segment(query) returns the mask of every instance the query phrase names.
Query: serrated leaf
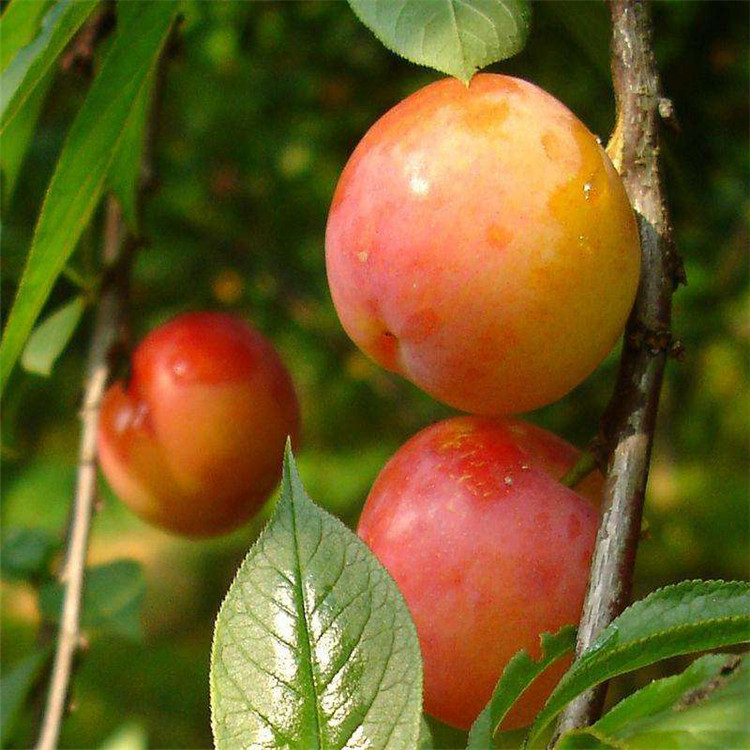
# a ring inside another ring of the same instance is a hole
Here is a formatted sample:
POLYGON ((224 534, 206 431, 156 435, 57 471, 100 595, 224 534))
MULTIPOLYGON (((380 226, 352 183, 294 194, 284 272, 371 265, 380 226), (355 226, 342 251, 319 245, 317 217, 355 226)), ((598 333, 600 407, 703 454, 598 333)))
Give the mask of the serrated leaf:
POLYGON ((745 660, 712 653, 695 661, 681 674, 655 681, 622 701, 606 715, 591 727, 566 733, 555 746, 559 750, 574 750, 593 747, 617 748, 623 750, 646 750, 657 747, 667 750, 697 750, 707 748, 737 748, 750 746, 750 673, 745 660))
POLYGON ((413 62, 430 67, 456 77, 467 83, 478 69, 516 54, 523 48, 528 34, 531 12, 528 0, 347 0, 359 18, 387 48, 413 62))
POLYGON ((686 581, 659 590, 629 607, 604 630, 601 635, 561 679, 531 728, 528 739, 528 746, 536 747, 542 732, 573 698, 585 691, 614 677, 674 656, 733 645, 750 640, 750 584, 743 582, 703 581, 686 581))
MULTIPOLYGON (((132 560, 119 560, 114 562, 88 568, 86 574, 81 623, 82 627, 95 629, 123 636, 132 640, 139 640, 143 637, 140 620, 141 608, 145 592, 145 582, 140 564, 132 560)), ((41 615, 52 621, 59 620, 63 602, 64 589, 59 583, 55 582, 43 586, 39 593, 39 604, 41 615)))
POLYGON ((84 297, 78 296, 61 307, 48 316, 32 333, 28 340, 21 359, 21 364, 26 371, 47 377, 50 375, 55 362, 63 352, 74 333, 85 309, 86 303, 84 297))
POLYGON ((43 529, 30 527, 13 528, 5 534, 0 549, 0 569, 3 578, 10 580, 18 580, 33 581, 41 579, 48 573, 48 569, 52 559, 60 545, 58 540, 43 529))
POLYGON ((541 654, 538 660, 532 659, 526 651, 522 650, 515 654, 505 668, 494 690, 490 703, 491 726, 494 734, 512 706, 531 684, 552 664, 575 649, 576 639, 576 627, 566 625, 555 634, 544 633, 540 636, 541 654))
MULTIPOLYGON (((96 0, 58 0, 45 14, 37 35, 18 50, 3 70, 0 89, 0 132, 4 129, 14 118, 76 32, 86 20, 96 5, 96 0)), ((0 35, 6 30, 0 20, 0 35)))
POLYGON ((290 449, 286 451, 281 496, 273 516, 241 566, 217 617, 210 673, 212 724, 217 750, 235 750, 240 747, 297 749, 302 750, 353 748, 412 750, 417 745, 421 718, 421 661, 415 629, 405 604, 391 578, 360 539, 335 518, 311 503, 300 482, 290 449))
POLYGON ((37 680, 50 654, 50 649, 47 648, 30 654, 23 659, 0 680, 0 693, 2 697, 0 704, 0 744, 4 747, 11 733, 26 700, 30 692, 37 680))
POLYGON ((0 393, 4 387, 31 330, 56 280, 74 249, 97 204, 105 179, 119 147, 135 102, 144 86, 161 50, 177 7, 176 2, 137 3, 137 11, 128 15, 128 22, 116 38, 70 130, 49 187, 37 224, 25 268, 0 346, 0 393))

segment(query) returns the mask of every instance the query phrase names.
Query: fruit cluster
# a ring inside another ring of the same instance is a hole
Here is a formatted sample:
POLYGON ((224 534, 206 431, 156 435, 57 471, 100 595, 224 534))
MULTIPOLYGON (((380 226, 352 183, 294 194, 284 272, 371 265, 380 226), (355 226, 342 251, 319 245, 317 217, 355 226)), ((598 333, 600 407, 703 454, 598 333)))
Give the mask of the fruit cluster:
MULTIPOLYGON (((393 108, 368 131, 347 163, 333 198, 326 234, 327 270, 333 301, 347 333, 368 356, 448 404, 479 416, 454 418, 429 427, 407 442, 386 465, 370 492, 357 531, 396 580, 415 621, 424 660, 424 709, 446 723, 467 729, 485 705, 504 666, 521 647, 538 657, 540 635, 578 622, 586 588, 603 479, 597 471, 572 490, 559 481, 579 456, 574 448, 548 432, 503 415, 536 409, 562 397, 592 372, 618 339, 634 299, 639 278, 640 249, 635 218, 619 176, 595 137, 560 102, 530 83, 501 75, 477 75, 468 87, 450 78, 425 87, 393 108)), ((565 664, 549 669, 527 691, 503 724, 507 729, 530 723, 564 670, 565 664)))
MULTIPOLYGON (((326 264, 333 301, 346 331, 368 356, 448 404, 478 416, 457 417, 429 427, 407 442, 387 464, 371 490, 357 530, 395 579, 415 620, 423 657, 425 710, 443 721, 467 729, 485 705, 505 664, 521 648, 538 655, 540 634, 578 621, 587 582, 603 479, 597 472, 571 490, 559 480, 576 461, 579 451, 547 431, 506 416, 544 406, 566 394, 592 372, 618 339, 634 299, 639 276, 640 251, 635 218, 618 175, 595 137, 558 101, 530 83, 500 75, 477 75, 467 88, 453 78, 427 86, 393 108, 367 132, 345 167, 333 199, 326 232, 326 264)), ((135 351, 129 382, 112 385, 102 404, 98 446, 103 471, 122 500, 144 519, 178 533, 197 537, 224 532, 244 522, 258 510, 278 481, 285 438, 299 431, 299 409, 291 379, 272 345, 246 323, 224 314, 197 313, 181 316, 151 333, 135 351)), ((528 723, 546 698, 565 665, 549 670, 528 690, 504 724, 508 728, 528 723)))

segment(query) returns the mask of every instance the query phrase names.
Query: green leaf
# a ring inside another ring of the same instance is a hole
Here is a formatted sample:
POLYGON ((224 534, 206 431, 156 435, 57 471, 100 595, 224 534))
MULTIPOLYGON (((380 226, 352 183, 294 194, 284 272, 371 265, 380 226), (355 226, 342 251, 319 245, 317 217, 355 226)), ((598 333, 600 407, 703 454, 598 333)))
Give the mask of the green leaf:
POLYGON ((29 2, 25 0, 12 0, 1 15, 0 20, 0 37, 2 41, 0 48, 0 72, 4 72, 10 62, 22 47, 26 45, 40 32, 42 19, 54 0, 41 0, 37 2, 29 2))
POLYGON ((172 2, 137 3, 137 11, 128 15, 128 21, 118 35, 71 128, 48 190, 35 231, 25 269, 0 347, 0 391, 4 389, 11 371, 40 312, 57 278, 71 254, 99 199, 106 176, 119 148, 136 100, 145 85, 165 40, 177 5, 172 2))
POLYGON ((750 584, 743 582, 701 581, 686 581, 659 590, 628 608, 605 629, 600 636, 562 678, 538 716, 529 734, 528 745, 536 748, 541 733, 572 699, 581 693, 611 678, 671 657, 750 641, 750 584))
POLYGON ((44 649, 33 653, 23 659, 0 680, 0 693, 2 697, 0 704, 0 745, 5 746, 26 700, 30 692, 40 675, 50 653, 50 649, 44 649))
POLYGON ((456 77, 467 83, 478 69, 516 54, 523 48, 528 35, 531 11, 527 0, 348 0, 356 15, 388 49, 415 63, 427 66, 456 77))
POLYGON ((40 83, 26 101, 25 105, 14 119, 5 129, 0 137, 0 168, 2 172, 2 179, 3 199, 7 203, 12 197, 24 159, 32 142, 35 129, 45 100, 53 80, 53 75, 51 71, 40 83))
MULTIPOLYGON (((58 0, 43 18, 39 32, 35 37, 18 50, 3 71, 0 89, 0 132, 4 129, 18 113, 73 36, 88 17, 96 5, 96 0, 58 0)), ((0 34, 6 30, 0 24, 0 34)), ((30 28, 24 25, 24 30, 30 28)))
POLYGON ((576 639, 576 627, 566 625, 555 634, 544 633, 540 636, 541 654, 538 660, 532 659, 526 651, 522 650, 515 654, 505 668, 494 690, 490 703, 491 726, 494 734, 512 706, 525 691, 549 666, 575 649, 576 639))
POLYGON ((434 750, 434 744, 432 734, 429 725, 423 716, 420 722, 420 726, 417 746, 417 750, 434 750))
POLYGON ((100 746, 100 750, 147 750, 148 746, 148 738, 146 730, 143 724, 135 722, 129 722, 122 725, 100 746))
POLYGON ((281 496, 273 516, 241 566, 217 617, 212 654, 210 680, 213 733, 217 750, 231 750, 242 747, 313 750, 326 748, 415 749, 420 731, 422 666, 415 629, 397 586, 362 541, 341 522, 313 504, 302 487, 289 447, 284 464, 281 496))
POLYGON ((4 579, 13 580, 37 581, 48 575, 50 564, 54 555, 60 546, 59 541, 45 530, 34 527, 18 527, 10 530, 4 537, 0 549, 0 570, 4 579))
POLYGON ((557 750, 575 750, 579 748, 603 747, 624 750, 647 750, 657 747, 664 750, 690 750, 750 747, 750 673, 746 659, 712 654, 697 660, 681 674, 656 681, 622 701, 592 727, 567 733, 560 740, 556 746, 557 750))
MULTIPOLYGON (((149 109, 156 76, 153 68, 147 78, 133 105, 133 110, 123 134, 121 142, 108 176, 107 184, 117 198, 123 213, 123 217, 129 226, 135 233, 139 233, 136 199, 142 172, 142 154, 149 109)), ((125 24, 134 9, 132 2, 120 0, 117 7, 118 18, 121 24, 125 24)))
MULTIPOLYGON (((13 193, 23 160, 28 150, 45 99, 53 79, 53 71, 50 71, 39 83, 13 121, 1 134, 0 167, 2 171, 2 193, 6 205, 13 193)), ((4 71, 17 52, 34 38, 39 33, 42 19, 52 3, 51 0, 43 0, 32 2, 13 0, 0 18, 0 71, 4 71)))
POLYGON ((22 366, 29 372, 45 376, 49 376, 56 361, 62 353, 73 335, 81 318, 86 306, 85 298, 78 296, 55 311, 40 324, 33 332, 28 340, 21 359, 22 366))
MULTIPOLYGON (((119 560, 114 562, 89 568, 86 573, 81 626, 117 634, 132 640, 140 640, 142 636, 140 620, 141 607, 145 591, 145 583, 141 567, 135 560, 119 560)), ((51 621, 59 620, 64 598, 64 587, 55 581, 40 588, 39 603, 41 614, 51 621)))

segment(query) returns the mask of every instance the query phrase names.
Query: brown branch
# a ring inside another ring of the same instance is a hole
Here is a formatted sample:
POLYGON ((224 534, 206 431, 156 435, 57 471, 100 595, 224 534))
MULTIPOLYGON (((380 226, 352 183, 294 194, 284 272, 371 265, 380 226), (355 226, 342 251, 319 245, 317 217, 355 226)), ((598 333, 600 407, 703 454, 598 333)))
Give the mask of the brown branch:
MULTIPOLYGON (((627 326, 616 387, 602 420, 599 440, 610 455, 601 519, 591 570, 589 585, 578 634, 577 655, 581 655, 627 604, 630 596, 659 397, 666 360, 672 346, 670 327, 672 292, 684 276, 674 248, 659 163, 659 120, 665 109, 652 43, 652 29, 649 4, 641 0, 610 0, 612 23, 612 73, 618 111, 618 121, 610 152, 621 176, 638 218, 642 252, 640 288, 627 326)), ((603 686, 579 696, 563 713, 558 728, 559 733, 589 724, 599 716, 607 686, 603 686)))

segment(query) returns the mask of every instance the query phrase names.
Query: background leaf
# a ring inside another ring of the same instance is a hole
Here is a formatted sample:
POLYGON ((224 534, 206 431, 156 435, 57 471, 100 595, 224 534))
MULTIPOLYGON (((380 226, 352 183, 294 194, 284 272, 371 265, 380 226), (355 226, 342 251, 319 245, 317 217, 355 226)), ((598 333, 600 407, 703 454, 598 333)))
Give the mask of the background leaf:
POLYGON ((648 665, 669 657, 750 641, 750 584, 743 582, 687 581, 659 590, 630 606, 603 631, 601 635, 561 679, 530 730, 528 744, 535 747, 543 730, 571 700, 584 691, 613 677, 648 665))
MULTIPOLYGON (((117 634, 133 640, 138 640, 142 638, 140 615, 145 589, 145 582, 141 567, 138 563, 132 560, 120 560, 114 562, 89 568, 86 572, 86 576, 81 623, 83 628, 91 628, 117 634)), ((53 622, 59 620, 63 601, 64 589, 57 581, 44 586, 40 589, 39 604, 42 615, 53 622)))
POLYGON ((567 733, 556 745, 557 750, 573 750, 595 746, 609 747, 621 750, 649 750, 656 747, 666 750, 701 750, 707 748, 737 748, 750 746, 750 674, 746 659, 711 654, 695 661, 681 674, 655 681, 622 701, 592 727, 567 733))
POLYGON ((516 54, 523 48, 528 34, 530 19, 530 6, 526 0, 349 0, 349 4, 359 18, 387 48, 413 62, 430 67, 458 78, 467 83, 478 69, 516 54))
POLYGON ((301 485, 289 450, 285 459, 282 494, 273 517, 244 561, 217 618, 212 656, 210 683, 213 731, 218 750, 233 750, 238 747, 315 749, 358 748, 412 750, 417 745, 421 718, 421 662, 414 625, 395 584, 362 541, 339 521, 312 503, 301 485))
POLYGON ((0 549, 0 570, 4 579, 11 580, 37 581, 49 574, 49 566, 54 555, 60 546, 59 540, 43 529, 34 527, 21 527, 12 529, 4 535, 0 549))
POLYGON ((49 649, 34 652, 23 659, 0 680, 0 692, 2 696, 0 703, 0 745, 5 746, 28 695, 39 677, 41 671, 45 664, 50 653, 49 649))
POLYGON ((40 324, 32 333, 28 340, 21 359, 22 366, 29 372, 49 377, 55 362, 62 353, 75 331, 86 306, 85 298, 78 296, 55 311, 40 324))
MULTIPOLYGON (((2 84, 0 92, 0 132, 4 129, 18 113, 72 37, 88 17, 96 5, 96 0, 59 0, 45 14, 37 35, 18 50, 2 72, 2 84)), ((33 22, 28 24, 24 23, 22 29, 27 32, 36 22, 36 16, 33 22)), ((0 20, 0 33, 5 44, 5 29, 0 20)), ((31 14, 39 11, 30 9, 31 14)), ((25 3, 32 6, 36 3, 25 3)), ((21 12, 20 7, 15 13, 21 12)))
POLYGON ((174 2, 138 3, 138 12, 129 15, 127 23, 119 30, 109 54, 72 126, 49 187, 35 231, 24 272, 0 347, 0 393, 4 387, 29 333, 47 298, 55 281, 73 250, 97 203, 107 174, 119 147, 134 106, 165 41, 176 7, 174 2))

